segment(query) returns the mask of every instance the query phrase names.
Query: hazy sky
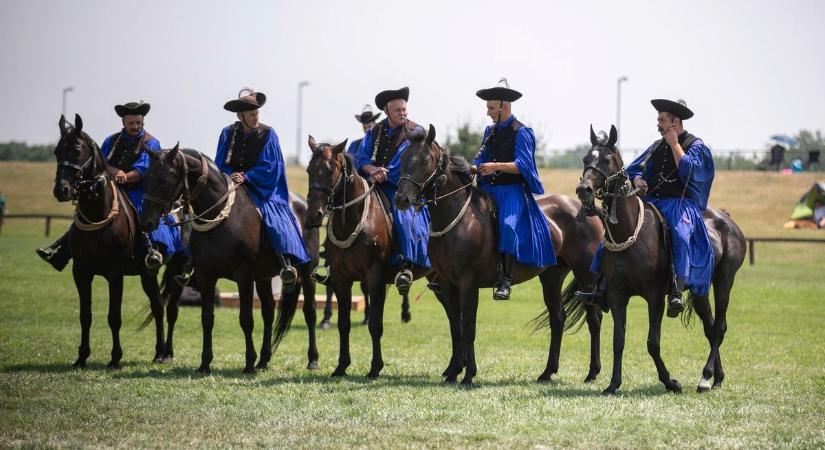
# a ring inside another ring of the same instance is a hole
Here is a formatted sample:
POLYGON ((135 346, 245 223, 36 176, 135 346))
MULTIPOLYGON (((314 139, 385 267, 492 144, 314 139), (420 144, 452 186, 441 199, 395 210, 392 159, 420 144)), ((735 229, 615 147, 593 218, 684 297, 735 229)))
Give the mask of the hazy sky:
POLYGON ((486 124, 485 104, 473 94, 505 77, 525 96, 514 105, 514 112, 555 150, 587 142, 589 124, 604 130, 616 121, 616 78, 628 76, 622 88, 621 145, 628 150, 645 146, 657 137, 650 98, 684 98, 697 115, 685 125, 715 149, 762 148, 771 134, 825 127, 825 1, 539 1, 529 2, 445 1, 381 2, 309 1, 118 1, 0 0, 0 99, 0 141, 23 140, 38 144, 57 141, 62 89, 69 85, 68 114, 81 113, 88 131, 98 142, 121 127, 112 105, 141 99, 152 104, 146 127, 167 148, 177 141, 213 156, 220 129, 236 119, 221 106, 246 85, 268 94, 261 120, 277 130, 285 156, 295 154, 297 84, 305 79, 303 126, 300 151, 306 156, 306 134, 328 141, 359 138, 360 126, 352 117, 381 90, 410 85, 409 117, 420 124, 434 124, 442 141, 461 123, 486 124))

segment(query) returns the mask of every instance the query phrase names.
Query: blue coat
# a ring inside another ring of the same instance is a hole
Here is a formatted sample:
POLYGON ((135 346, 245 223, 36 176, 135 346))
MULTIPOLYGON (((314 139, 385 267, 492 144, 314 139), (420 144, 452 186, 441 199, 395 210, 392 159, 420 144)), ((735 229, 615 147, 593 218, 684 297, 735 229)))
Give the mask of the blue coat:
MULTIPOLYGON (((388 181, 378 186, 387 196, 390 202, 394 224, 395 243, 400 251, 400 255, 394 254, 394 263, 399 263, 398 259, 426 268, 430 268, 431 264, 427 254, 430 218, 428 210, 425 206, 417 213, 413 207, 401 212, 396 207, 394 198, 401 175, 401 156, 409 146, 409 140, 404 140, 399 146, 398 150, 386 167, 389 172, 388 181)), ((355 156, 356 167, 363 176, 369 176, 361 169, 366 165, 375 163, 372 159, 372 151, 375 140, 374 131, 379 127, 373 127, 363 138, 355 156)), ((390 129, 390 138, 394 130, 390 129)))
MULTIPOLYGON (((256 162, 250 169, 244 172, 245 186, 261 215, 272 247, 278 253, 289 255, 299 263, 307 263, 310 258, 302 236, 300 227, 289 205, 289 194, 285 172, 285 166, 277 135, 274 129, 270 129, 256 162)), ((231 174, 235 171, 225 162, 234 126, 230 125, 224 128, 220 135, 215 160, 222 173, 231 174)))
MULTIPOLYGON (((479 188, 494 196, 498 208, 499 252, 512 254, 520 264, 541 267, 556 265, 556 259, 550 230, 545 217, 533 196, 543 194, 544 190, 538 175, 535 159, 535 138, 532 128, 524 126, 518 130, 515 140, 514 162, 525 182, 517 184, 491 185, 488 177, 482 177, 479 182, 479 188)), ((509 127, 516 118, 512 116, 502 123, 488 126, 483 134, 485 141, 494 126, 504 128, 509 127)), ((490 161, 489 151, 485 148, 474 160, 475 166, 490 161)))
MULTIPOLYGON (((138 215, 142 212, 144 189, 143 176, 149 166, 149 157, 147 151, 160 151, 161 147, 158 140, 153 137, 146 141, 144 149, 131 169, 139 172, 141 177, 138 181, 125 187, 128 196, 138 215)), ((172 226, 176 223, 172 216, 165 216, 156 229, 148 234, 151 241, 157 244, 161 244, 166 248, 162 248, 166 255, 183 250, 178 227, 172 226)), ((120 136, 119 147, 123 148, 132 149, 144 138, 145 130, 141 130, 137 136, 131 136, 122 130, 120 136)), ((119 134, 115 134, 106 138, 100 148, 104 158, 108 158, 113 149, 114 141, 119 134)))

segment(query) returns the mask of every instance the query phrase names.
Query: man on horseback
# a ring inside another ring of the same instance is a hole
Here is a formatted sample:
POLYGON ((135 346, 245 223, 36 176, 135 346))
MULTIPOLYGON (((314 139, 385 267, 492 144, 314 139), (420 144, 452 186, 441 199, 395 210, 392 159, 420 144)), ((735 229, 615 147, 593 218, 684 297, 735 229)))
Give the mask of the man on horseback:
POLYGON ((535 137, 532 129, 519 122, 512 113, 511 104, 523 95, 508 87, 498 86, 477 91, 476 95, 487 102, 487 115, 495 122, 485 129, 483 144, 473 163, 480 177, 479 188, 490 194, 496 200, 498 223, 498 248, 501 255, 501 268, 493 296, 494 300, 509 300, 512 282, 512 271, 515 261, 528 266, 543 267, 555 265, 556 261, 549 225, 532 194, 544 194, 543 186, 538 176, 535 159, 535 137))
POLYGON ((407 294, 413 279, 412 266, 431 268, 427 252, 429 232, 429 215, 427 209, 399 211, 395 205, 394 198, 400 178, 400 157, 409 145, 408 137, 415 131, 424 132, 420 126, 407 118, 406 106, 409 95, 409 88, 405 87, 397 90, 386 90, 379 93, 375 98, 376 105, 387 117, 369 130, 363 139, 356 155, 356 167, 372 184, 377 184, 389 201, 394 225, 394 244, 398 249, 401 269, 396 276, 394 282, 401 296, 407 294))
MULTIPOLYGON (((667 308, 667 316, 676 318, 685 306, 682 293, 687 287, 694 295, 708 295, 714 263, 712 246, 701 212, 706 209, 715 172, 714 163, 710 150, 703 141, 684 130, 683 122, 694 115, 683 100, 674 101, 654 98, 651 102, 657 112, 657 128, 663 139, 657 140, 626 168, 629 177, 645 201, 655 206, 662 214, 667 224, 670 239, 673 274, 667 308)), ((595 301, 604 294, 604 282, 598 283, 595 294, 585 292, 580 294, 585 301, 595 301)), ((591 269, 595 272, 600 269, 603 246, 596 253, 591 269)))
POLYGON ((230 176, 234 183, 244 185, 255 203, 260 214, 271 246, 280 257, 283 267, 280 274, 284 292, 291 293, 295 288, 297 280, 297 271, 293 264, 304 264, 311 260, 303 240, 299 226, 289 204, 289 195, 283 157, 275 130, 259 122, 259 108, 265 104, 266 96, 262 93, 247 89, 240 91, 238 99, 228 101, 224 106, 226 110, 237 114, 238 121, 222 129, 217 149, 215 161, 220 170, 230 176))
MULTIPOLYGON (((355 115, 356 120, 362 125, 363 133, 365 134, 374 127, 381 115, 381 111, 374 115, 370 105, 366 104, 361 113, 355 115)), ((363 137, 354 141, 348 146, 347 152, 355 156, 357 153, 363 139, 363 137)))
MULTIPOLYGON (((107 163, 105 171, 107 177, 113 180, 124 188, 138 216, 142 210, 144 191, 142 178, 149 165, 149 157, 147 151, 159 151, 161 147, 158 141, 144 129, 144 119, 150 108, 149 103, 137 102, 114 106, 116 114, 121 117, 123 126, 122 130, 107 137, 104 141, 100 150, 107 163)), ((157 229, 148 234, 142 233, 143 241, 136 247, 146 252, 143 261, 149 269, 157 269, 163 262, 164 256, 182 250, 179 231, 170 217, 160 223, 157 229)), ((60 272, 67 265, 71 257, 67 243, 71 228, 62 237, 48 247, 37 249, 37 254, 60 272)))

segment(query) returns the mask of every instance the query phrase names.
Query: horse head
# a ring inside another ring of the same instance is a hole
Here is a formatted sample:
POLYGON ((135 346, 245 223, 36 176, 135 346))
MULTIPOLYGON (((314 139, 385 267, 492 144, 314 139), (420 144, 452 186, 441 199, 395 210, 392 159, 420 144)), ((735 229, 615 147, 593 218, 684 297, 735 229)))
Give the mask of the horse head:
POLYGON ((75 115, 75 124, 71 124, 61 115, 59 125, 61 136, 54 150, 57 164, 55 183, 53 189, 53 194, 59 202, 65 202, 76 198, 79 184, 85 180, 89 181, 94 180, 97 175, 102 173, 104 164, 97 148, 97 144, 83 131, 83 121, 79 115, 75 115))
POLYGON ((318 144, 311 135, 307 141, 312 154, 307 168, 309 187, 307 199, 307 212, 304 225, 308 228, 320 228, 326 210, 331 207, 336 195, 344 196, 345 185, 349 183, 355 174, 355 169, 351 157, 345 151, 347 139, 335 146, 325 143, 318 144))
POLYGON ((621 178, 620 174, 623 174, 623 163, 620 155, 615 146, 617 139, 617 131, 615 126, 611 126, 609 137, 602 131, 598 137, 590 126, 590 134, 591 148, 583 158, 584 169, 579 183, 576 188, 576 194, 584 206, 593 207, 595 197, 601 197, 603 193, 611 189, 614 185, 614 180, 621 178))
POLYGON ((139 218, 141 227, 148 231, 156 229, 162 216, 166 214, 172 209, 172 205, 182 194, 184 187, 184 173, 185 153, 179 150, 179 143, 174 148, 158 152, 148 151, 150 162, 149 168, 144 174, 144 187, 145 191, 143 207, 139 218))
POLYGON ((442 185, 446 182, 446 174, 445 170, 447 159, 441 147, 435 142, 436 132, 434 126, 430 125, 426 135, 421 128, 415 130, 409 138, 409 145, 401 157, 401 176, 395 198, 396 205, 400 210, 405 210, 412 206, 420 207, 425 196, 432 193, 437 184, 442 185))

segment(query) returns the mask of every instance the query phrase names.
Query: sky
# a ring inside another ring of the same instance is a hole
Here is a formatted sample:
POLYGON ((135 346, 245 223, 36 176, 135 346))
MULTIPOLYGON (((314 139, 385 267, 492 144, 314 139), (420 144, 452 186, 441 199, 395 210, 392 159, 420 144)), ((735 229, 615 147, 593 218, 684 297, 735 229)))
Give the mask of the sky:
POLYGON ((153 105, 145 126, 167 149, 176 143, 214 155, 220 130, 236 118, 221 107, 244 87, 252 87, 268 96, 260 120, 276 129, 286 158, 299 154, 308 161, 307 134, 331 143, 359 138, 362 130, 353 117, 382 90, 410 86, 409 117, 421 125, 434 124, 440 142, 466 122, 479 129, 489 122, 484 102, 474 95, 478 89, 494 86, 502 76, 525 96, 512 106, 519 120, 532 127, 547 149, 567 149, 589 141, 589 125, 606 130, 617 121, 617 79, 627 77, 621 88, 620 147, 632 152, 656 140, 656 114, 649 102, 652 98, 684 99, 696 115, 684 125, 715 150, 765 149, 770 135, 825 127, 825 0, 568 1, 416 1, 412 2, 278 1, 240 1, 0 0, 0 99, 0 142, 15 140, 36 144, 56 142, 64 87, 74 87, 66 96, 68 118, 81 114, 85 130, 99 142, 122 126, 112 106, 141 99, 153 105), (297 141, 297 85, 304 80, 310 83, 303 90, 302 130, 297 141))

